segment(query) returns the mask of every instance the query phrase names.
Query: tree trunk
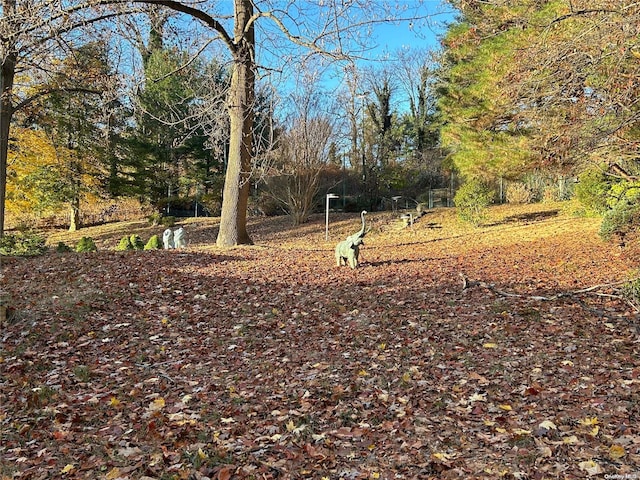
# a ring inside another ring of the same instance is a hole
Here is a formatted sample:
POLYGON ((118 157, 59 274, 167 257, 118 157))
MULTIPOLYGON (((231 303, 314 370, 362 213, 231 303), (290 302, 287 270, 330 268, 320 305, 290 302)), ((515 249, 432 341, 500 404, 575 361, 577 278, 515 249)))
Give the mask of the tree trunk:
POLYGON ((70 219, 69 232, 73 232, 77 231, 80 227, 80 199, 77 197, 72 200, 70 207, 70 219))
MULTIPOLYGON (((12 96, 17 56, 10 41, 4 41, 1 47, 0 54, 2 58, 0 77, 0 237, 4 236, 5 216, 5 207, 7 176, 7 165, 10 127, 13 111, 12 96)), ((15 0, 2 0, 2 15, 5 19, 15 14, 15 0)))
POLYGON ((255 79, 254 62, 255 37, 253 25, 246 27, 253 11, 251 0, 235 0, 235 49, 233 53, 233 70, 228 102, 228 108, 230 119, 230 136, 229 155, 224 187, 220 228, 216 242, 218 246, 228 247, 240 244, 253 244, 246 227, 247 210, 250 186, 251 163, 253 147, 253 118, 255 79))

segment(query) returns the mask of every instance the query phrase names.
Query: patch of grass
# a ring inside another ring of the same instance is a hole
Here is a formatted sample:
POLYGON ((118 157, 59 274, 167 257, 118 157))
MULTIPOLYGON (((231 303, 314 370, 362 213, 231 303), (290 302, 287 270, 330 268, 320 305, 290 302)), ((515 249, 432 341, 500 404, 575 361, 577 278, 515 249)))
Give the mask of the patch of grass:
POLYGON ((29 402, 34 406, 39 408, 48 405, 52 399, 57 395, 57 391, 50 387, 46 385, 42 385, 34 388, 31 390, 31 394, 29 397, 29 402))
POLYGON ((74 375, 80 382, 85 383, 89 382, 91 378, 91 372, 89 368, 85 365, 80 365, 75 367, 74 367, 73 371, 74 375))

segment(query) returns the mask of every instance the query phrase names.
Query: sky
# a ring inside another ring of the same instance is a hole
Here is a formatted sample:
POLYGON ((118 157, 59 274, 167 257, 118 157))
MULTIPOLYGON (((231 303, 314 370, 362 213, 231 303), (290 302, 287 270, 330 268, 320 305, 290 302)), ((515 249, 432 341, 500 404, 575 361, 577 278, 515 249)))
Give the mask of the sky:
MULTIPOLYGON (((424 52, 438 49, 440 37, 445 33, 447 24, 452 22, 454 18, 454 12, 440 0, 424 0, 412 4, 413 0, 377 0, 383 1, 385 5, 390 5, 394 2, 408 4, 409 8, 419 5, 418 15, 428 15, 428 18, 414 22, 406 21, 394 23, 376 23, 367 39, 372 48, 358 57, 356 64, 359 70, 367 70, 373 68, 383 67, 387 60, 391 66, 400 50, 408 50, 424 52)), ((279 93, 296 90, 296 76, 299 76, 301 70, 298 61, 299 57, 292 56, 295 60, 284 63, 285 69, 282 74, 275 73, 271 75, 272 83, 277 85, 279 93)), ((331 63, 323 73, 322 82, 324 89, 331 93, 339 89, 345 78, 345 63, 331 63)), ((281 51, 277 47, 272 50, 262 46, 258 39, 258 56, 263 59, 274 58, 273 65, 277 65, 281 60, 287 56, 286 47, 281 51)), ((323 61, 315 57, 313 61, 307 62, 313 68, 317 68, 323 61)), ((269 59, 263 65, 269 65, 269 59)))
POLYGON ((393 52, 406 47, 427 49, 428 48, 437 48, 439 45, 439 38, 445 31, 446 24, 452 21, 454 17, 453 12, 442 7, 440 1, 429 1, 426 8, 435 15, 427 22, 421 22, 415 26, 409 22, 403 22, 399 25, 387 24, 380 24, 375 29, 375 33, 376 41, 379 45, 377 51, 382 52, 393 52))

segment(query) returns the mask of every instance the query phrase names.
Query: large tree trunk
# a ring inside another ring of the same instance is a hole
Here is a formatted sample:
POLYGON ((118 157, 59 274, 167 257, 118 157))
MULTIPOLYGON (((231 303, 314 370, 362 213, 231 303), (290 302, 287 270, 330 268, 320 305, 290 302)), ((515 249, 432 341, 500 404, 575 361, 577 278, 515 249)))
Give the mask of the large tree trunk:
POLYGON ((229 156, 224 186, 220 228, 216 242, 218 246, 228 247, 240 244, 253 244, 246 227, 247 210, 250 186, 251 163, 253 147, 253 118, 255 79, 254 62, 255 38, 253 25, 246 28, 253 12, 251 0, 235 0, 235 49, 233 53, 234 64, 228 102, 228 109, 230 117, 230 141, 229 156))
MULTIPOLYGON (((3 42, 0 51, 2 58, 0 77, 0 237, 4 236, 6 187, 7 183, 7 165, 10 125, 13 114, 12 96, 16 64, 16 55, 13 50, 13 46, 8 40, 3 42)), ((2 15, 6 18, 15 14, 15 0, 2 0, 2 15)))

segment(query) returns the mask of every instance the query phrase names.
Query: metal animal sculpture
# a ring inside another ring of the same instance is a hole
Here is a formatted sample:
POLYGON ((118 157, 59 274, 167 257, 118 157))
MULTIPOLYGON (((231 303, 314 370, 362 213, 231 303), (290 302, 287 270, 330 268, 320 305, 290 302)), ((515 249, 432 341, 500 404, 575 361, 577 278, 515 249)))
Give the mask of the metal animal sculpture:
POLYGON ((361 211, 362 224, 362 228, 354 234, 349 236, 344 240, 337 244, 335 250, 336 266, 349 265, 353 270, 358 266, 359 252, 360 245, 364 244, 363 239, 367 232, 366 228, 365 219, 366 211, 361 211))

